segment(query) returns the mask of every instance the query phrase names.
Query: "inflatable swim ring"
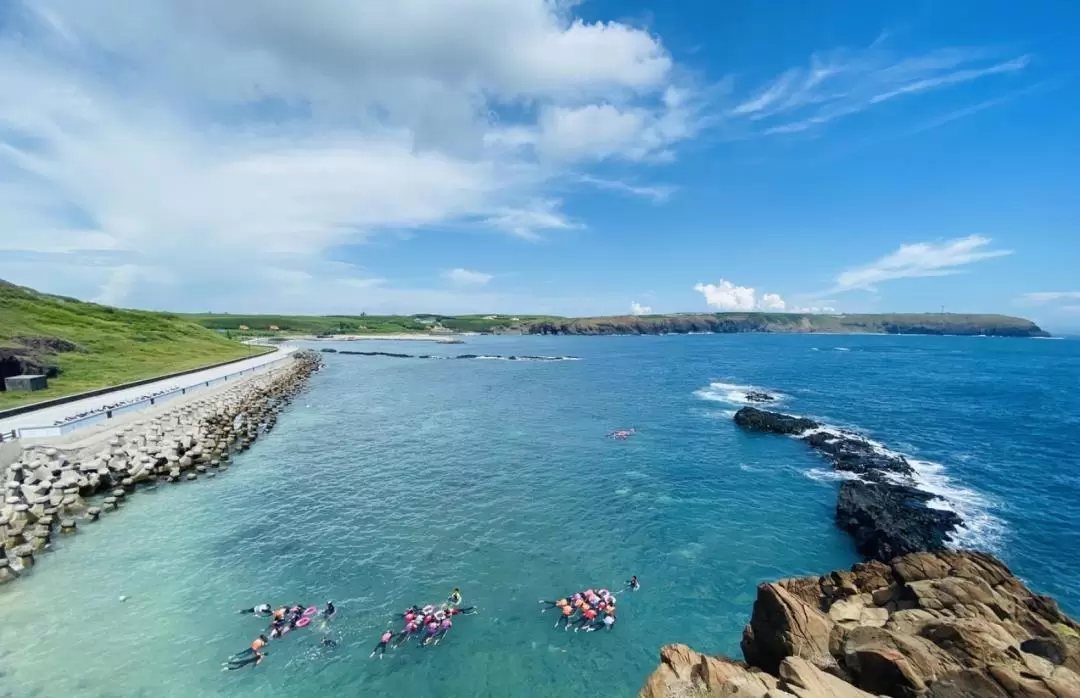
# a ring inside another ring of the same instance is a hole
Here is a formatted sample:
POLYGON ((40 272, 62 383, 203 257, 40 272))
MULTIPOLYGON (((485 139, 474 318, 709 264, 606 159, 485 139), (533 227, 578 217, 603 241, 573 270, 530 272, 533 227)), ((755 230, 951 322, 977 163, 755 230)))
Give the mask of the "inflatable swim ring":
POLYGON ((311 616, 305 616, 297 621, 296 626, 297 628, 301 628, 307 626, 311 621, 311 616))
POLYGON ((308 617, 316 615, 318 612, 318 608, 312 605, 303 611, 303 616, 308 617))

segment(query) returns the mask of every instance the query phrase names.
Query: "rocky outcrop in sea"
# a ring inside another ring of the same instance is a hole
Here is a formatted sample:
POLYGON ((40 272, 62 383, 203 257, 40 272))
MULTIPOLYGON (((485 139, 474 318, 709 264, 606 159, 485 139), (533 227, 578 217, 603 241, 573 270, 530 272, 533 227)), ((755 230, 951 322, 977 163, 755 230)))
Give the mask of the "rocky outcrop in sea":
POLYGON ((1080 696, 1080 625, 1061 611, 1052 599, 1033 593, 1001 562, 985 553, 940 551, 908 554, 886 563, 874 560, 818 577, 796 578, 761 584, 742 641, 743 661, 703 655, 683 645, 666 645, 660 652, 661 664, 649 677, 638 698, 717 698, 731 696, 750 698, 865 698, 880 696, 903 698, 1063 698, 1080 696))
POLYGON ((828 459, 834 470, 852 476, 840 485, 836 513, 836 524, 852 535, 860 553, 871 559, 887 561, 897 556, 913 552, 943 550, 963 521, 955 512, 930 506, 935 497, 917 486, 912 466, 904 456, 884 449, 856 433, 829 428, 815 420, 746 407, 735 413, 734 422, 741 427, 750 430, 796 437, 828 459))
POLYGON ((50 549, 54 534, 74 534, 79 527, 123 508, 123 503, 141 488, 164 483, 212 478, 228 469, 232 454, 247 450, 260 435, 274 429, 278 414, 303 389, 309 377, 323 365, 319 353, 310 351, 296 352, 288 365, 215 394, 120 428, 96 447, 71 450, 39 446, 29 447, 3 474, 4 501, 0 509, 0 584, 16 579, 34 565, 36 556, 50 549))

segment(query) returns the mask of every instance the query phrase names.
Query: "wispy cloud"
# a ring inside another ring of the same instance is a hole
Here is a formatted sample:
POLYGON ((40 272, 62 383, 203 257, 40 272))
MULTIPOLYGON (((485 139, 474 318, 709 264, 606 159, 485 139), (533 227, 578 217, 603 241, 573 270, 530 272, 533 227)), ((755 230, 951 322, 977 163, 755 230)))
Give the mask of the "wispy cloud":
POLYGON ((981 261, 1011 255, 1012 250, 990 249, 991 239, 976 235, 937 242, 926 242, 903 245, 893 252, 867 265, 843 271, 836 277, 834 286, 828 293, 837 293, 860 289, 873 289, 874 285, 881 282, 898 279, 942 276, 960 273, 963 267, 981 261))
POLYGON ((482 286, 487 284, 495 277, 491 274, 460 268, 454 268, 443 273, 443 278, 457 285, 472 286, 482 286))
POLYGON ((1033 292, 1024 294, 1021 298, 1021 301, 1031 304, 1041 304, 1054 303, 1062 301, 1080 301, 1080 291, 1055 291, 1053 292, 1033 292))
POLYGON ((1025 55, 1008 57, 994 51, 978 48, 944 48, 921 54, 906 56, 887 48, 887 40, 878 40, 868 47, 860 49, 840 49, 812 54, 807 66, 789 68, 730 108, 727 113, 728 121, 759 135, 789 134, 807 131, 899 98, 948 88, 994 76, 1019 73, 1029 66, 1032 57, 1025 55))
POLYGON ((634 300, 631 304, 631 314, 635 316, 647 315, 652 313, 652 308, 641 304, 634 300))
POLYGON ((664 185, 636 185, 618 180, 614 180, 588 175, 582 175, 578 181, 606 191, 610 191, 649 199, 656 203, 661 203, 667 201, 675 191, 675 187, 664 185))

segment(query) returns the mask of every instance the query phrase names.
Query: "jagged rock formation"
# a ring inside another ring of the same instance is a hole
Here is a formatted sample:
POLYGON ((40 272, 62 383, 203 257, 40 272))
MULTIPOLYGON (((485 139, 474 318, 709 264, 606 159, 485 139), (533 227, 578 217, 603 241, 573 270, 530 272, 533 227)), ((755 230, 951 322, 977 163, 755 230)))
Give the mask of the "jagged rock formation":
POLYGON ((902 698, 1070 698, 1080 696, 1080 626, 1059 609, 1052 599, 1032 593, 1004 564, 987 554, 975 552, 912 553, 885 564, 876 560, 818 577, 788 579, 759 585, 750 623, 744 629, 742 649, 746 661, 704 656, 682 645, 668 645, 661 650, 661 664, 648 679, 638 698, 707 698, 733 696, 752 698, 813 698, 883 696, 902 698))
POLYGON ((734 415, 734 422, 744 429, 796 437, 828 459, 835 470, 853 475, 860 479, 844 481, 839 490, 836 513, 836 524, 852 535, 860 553, 871 559, 886 561, 896 556, 919 551, 944 550, 950 535, 964 523, 955 512, 928 506, 934 495, 915 487, 914 470, 904 456, 884 450, 857 434, 828 428, 813 420, 745 406, 734 415))

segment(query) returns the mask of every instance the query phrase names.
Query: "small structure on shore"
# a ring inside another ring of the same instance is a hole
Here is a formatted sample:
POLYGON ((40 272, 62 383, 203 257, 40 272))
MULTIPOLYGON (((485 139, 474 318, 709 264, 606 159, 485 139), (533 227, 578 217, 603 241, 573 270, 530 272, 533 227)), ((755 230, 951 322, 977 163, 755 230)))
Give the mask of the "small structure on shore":
POLYGON ((40 374, 33 375, 27 374, 22 375, 11 376, 4 379, 4 386, 6 391, 32 392, 48 388, 47 376, 40 374))

